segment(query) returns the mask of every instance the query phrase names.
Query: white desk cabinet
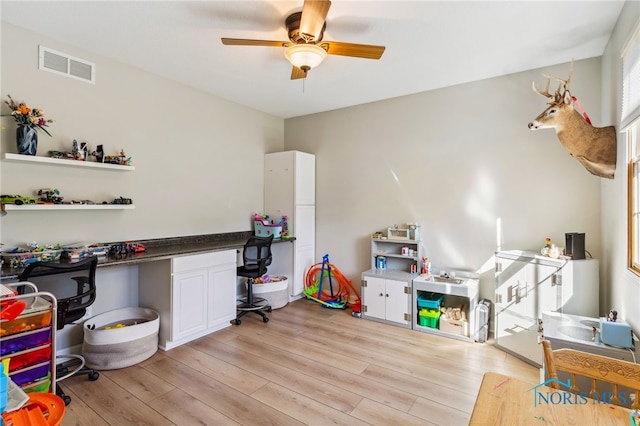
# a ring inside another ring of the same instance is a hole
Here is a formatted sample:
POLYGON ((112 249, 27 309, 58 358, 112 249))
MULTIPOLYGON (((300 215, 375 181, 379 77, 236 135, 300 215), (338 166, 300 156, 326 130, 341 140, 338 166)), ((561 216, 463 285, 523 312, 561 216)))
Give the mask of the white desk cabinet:
POLYGON ((216 252, 179 256, 170 259, 139 264, 139 300, 140 306, 151 308, 159 312, 160 316, 159 347, 165 351, 230 325, 236 314, 236 250, 226 250, 216 252))
POLYGON ((361 291, 363 318, 374 320, 408 328, 411 328, 411 318, 412 314, 411 307, 412 290, 410 274, 389 272, 382 273, 373 271, 363 273, 362 278, 361 291))

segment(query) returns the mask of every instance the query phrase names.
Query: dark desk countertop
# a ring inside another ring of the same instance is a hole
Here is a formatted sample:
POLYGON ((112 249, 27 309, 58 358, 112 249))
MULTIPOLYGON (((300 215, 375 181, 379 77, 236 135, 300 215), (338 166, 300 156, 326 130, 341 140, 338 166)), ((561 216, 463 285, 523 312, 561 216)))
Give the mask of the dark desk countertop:
MULTIPOLYGON (((253 235, 252 231, 228 233, 156 239, 150 240, 136 240, 146 246, 146 252, 115 255, 99 256, 98 267, 139 264, 145 262, 169 259, 176 256, 234 249, 241 250, 249 237, 253 235)), ((23 270, 20 269, 2 268, 1 280, 15 280, 23 270)), ((295 237, 281 240, 274 240, 273 243, 293 242, 295 237)))

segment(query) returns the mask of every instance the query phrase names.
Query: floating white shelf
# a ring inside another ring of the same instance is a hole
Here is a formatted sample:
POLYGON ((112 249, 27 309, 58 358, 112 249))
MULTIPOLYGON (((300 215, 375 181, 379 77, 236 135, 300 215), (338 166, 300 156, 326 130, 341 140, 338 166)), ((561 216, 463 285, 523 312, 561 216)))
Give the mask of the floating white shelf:
POLYGON ((5 153, 5 160, 25 162, 40 163, 73 167, 81 167, 98 168, 122 171, 131 171, 135 170, 135 166, 130 166, 106 163, 102 163, 86 161, 81 161, 66 159, 62 159, 40 156, 33 156, 9 153, 5 153))
POLYGON ((43 210, 51 211, 52 210, 125 210, 134 209, 136 205, 108 204, 96 204, 92 205, 84 204, 52 204, 22 205, 6 204, 4 206, 6 211, 18 210, 22 211, 43 210))

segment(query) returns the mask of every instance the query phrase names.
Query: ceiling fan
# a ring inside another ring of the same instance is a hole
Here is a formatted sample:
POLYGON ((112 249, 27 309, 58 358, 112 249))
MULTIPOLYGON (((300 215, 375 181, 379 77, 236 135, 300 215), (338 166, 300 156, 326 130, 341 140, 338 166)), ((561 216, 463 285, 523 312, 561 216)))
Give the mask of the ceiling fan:
POLYGON ((220 39, 224 45, 285 47, 285 56, 293 65, 291 79, 306 78, 309 70, 315 68, 325 59, 328 54, 371 59, 379 59, 385 50, 385 46, 380 46, 329 41, 324 41, 323 37, 326 26, 326 18, 331 4, 331 0, 304 0, 302 11, 294 13, 286 18, 285 25, 288 32, 289 41, 278 41, 226 38, 220 39))

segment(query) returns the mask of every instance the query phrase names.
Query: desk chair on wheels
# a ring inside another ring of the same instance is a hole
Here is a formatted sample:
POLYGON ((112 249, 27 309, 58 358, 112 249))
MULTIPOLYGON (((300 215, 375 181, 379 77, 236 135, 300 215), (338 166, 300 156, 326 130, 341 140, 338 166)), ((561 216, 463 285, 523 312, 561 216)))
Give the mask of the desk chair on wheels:
MULTIPOLYGON (((93 256, 76 262, 63 263, 55 262, 36 262, 28 265, 19 277, 19 281, 30 281, 37 277, 48 277, 52 275, 72 273, 78 273, 78 276, 71 276, 69 280, 64 282, 65 295, 59 297, 53 292, 57 300, 57 330, 61 330, 66 324, 71 324, 84 316, 87 308, 95 301, 96 295, 95 275, 98 261, 97 257, 93 256), (66 296, 69 292, 72 296, 66 296)), ((69 377, 86 374, 89 380, 93 381, 99 379, 99 372, 85 367, 84 359, 81 355, 70 354, 59 356, 69 360, 56 365, 56 394, 62 398, 67 406, 72 399, 64 393, 58 382, 69 377)), ((62 286, 56 288, 62 290, 62 286)))
POLYGON ((247 296, 238 300, 237 313, 235 324, 240 326, 242 317, 248 313, 252 312, 262 317, 264 323, 268 323, 269 319, 264 311, 271 313, 272 309, 267 300, 263 298, 254 297, 253 292, 253 280, 266 274, 267 268, 272 263, 272 256, 271 245, 274 238, 274 234, 266 238, 253 236, 245 243, 243 251, 243 265, 237 268, 237 276, 247 277, 247 296))

